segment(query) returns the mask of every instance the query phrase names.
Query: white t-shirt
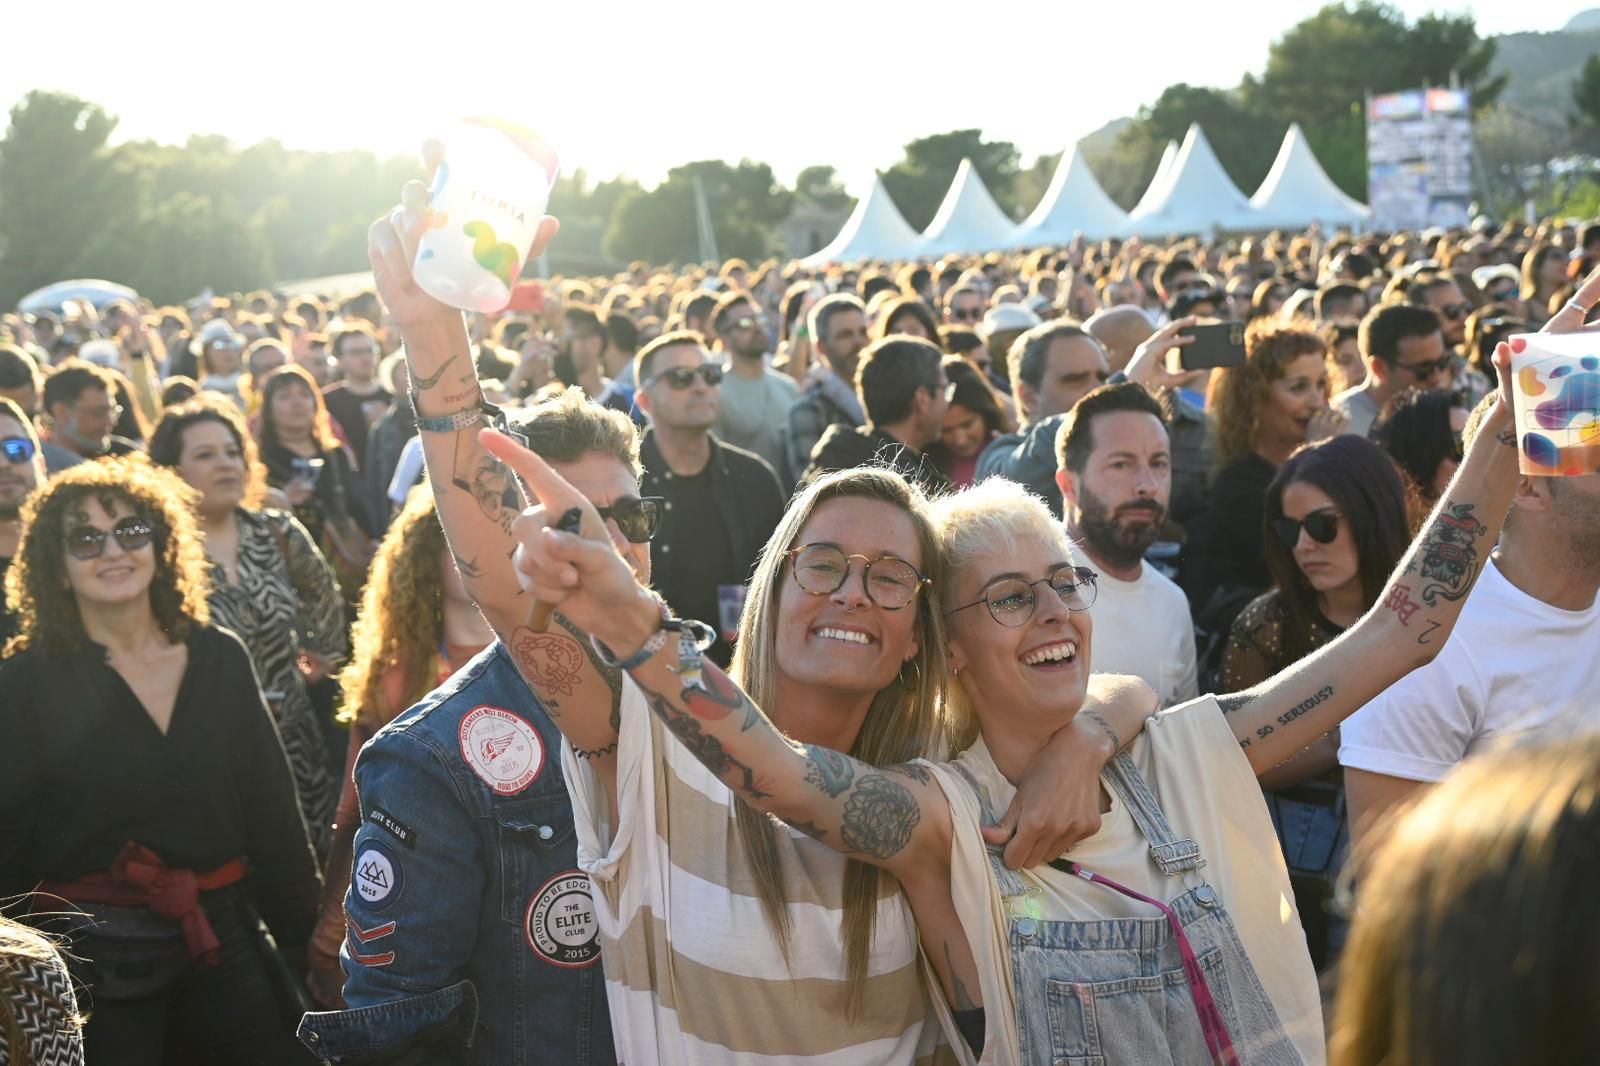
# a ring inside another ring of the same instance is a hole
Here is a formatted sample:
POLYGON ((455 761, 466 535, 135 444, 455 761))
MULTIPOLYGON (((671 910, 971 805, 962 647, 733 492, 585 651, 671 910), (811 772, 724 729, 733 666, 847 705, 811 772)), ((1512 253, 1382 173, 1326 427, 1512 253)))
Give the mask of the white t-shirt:
POLYGON ((1156 691, 1163 708, 1190 701, 1198 696, 1194 632, 1187 599, 1177 585, 1142 560, 1140 577, 1133 581, 1121 581, 1101 571, 1097 580, 1097 595, 1091 610, 1093 626, 1089 661, 1093 672, 1138 675, 1156 691))
POLYGON ((1591 731, 1600 727, 1600 705, 1594 700, 1600 681, 1600 601, 1583 611, 1569 611, 1550 606, 1515 587, 1491 560, 1473 589, 1452 633, 1434 661, 1401 679, 1343 723, 1339 761, 1345 767, 1421 782, 1440 782, 1464 757, 1537 730, 1591 731))
MULTIPOLYGON (((1219 895, 1263 988, 1305 1064, 1316 1066, 1326 1060, 1320 994, 1281 851, 1258 783, 1214 697, 1207 696, 1152 716, 1127 750, 1177 835, 1197 841, 1206 864, 1202 876, 1219 895)), ((946 765, 930 765, 951 804, 953 827, 951 888, 957 914, 975 955, 989 1035, 980 1062, 985 1066, 1009 1066, 1018 1062, 1018 1034, 1012 1006, 1017 995, 1009 958, 1007 905, 991 870, 980 833, 981 807, 966 778, 946 765)), ((1071 857, 1083 867, 1157 899, 1170 899, 1180 891, 1179 878, 1162 875, 1127 805, 1108 787, 1112 802, 1099 831, 1078 844, 1071 857)), ((1018 872, 1030 889, 1029 913, 1044 920, 1084 922, 1156 915, 1153 907, 1047 865, 1018 872)), ((998 770, 982 738, 956 760, 988 793, 992 810, 1005 810, 1017 791, 998 770)), ((1136 1061, 1108 1056, 1106 1062, 1136 1061)))
POLYGON ((424 470, 424 453, 420 436, 413 436, 404 445, 387 490, 388 499, 397 507, 404 507, 410 490, 421 481, 424 470))

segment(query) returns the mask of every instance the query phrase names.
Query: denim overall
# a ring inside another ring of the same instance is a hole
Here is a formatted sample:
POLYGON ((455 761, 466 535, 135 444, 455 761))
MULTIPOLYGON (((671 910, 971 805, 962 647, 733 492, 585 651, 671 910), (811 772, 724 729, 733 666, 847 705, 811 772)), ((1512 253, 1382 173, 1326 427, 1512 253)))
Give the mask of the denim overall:
MULTIPOLYGON (((1184 929, 1238 1058, 1214 1054, 1208 1047, 1176 937, 1166 917, 1150 906, 1151 917, 1085 921, 1050 921, 1031 916, 1028 897, 1036 893, 991 850, 990 859, 1010 920, 1009 942, 1022 1062, 1087 1066, 1166 1063, 1199 1066, 1217 1061, 1298 1066, 1303 1062, 1261 984, 1218 894, 1198 873, 1205 863, 1195 840, 1177 838, 1131 758, 1124 751, 1108 764, 1105 780, 1129 810, 1161 872, 1174 880, 1164 900, 1184 929)), ((987 821, 993 819, 984 790, 973 782, 987 821)), ((1099 883, 1090 891, 1119 891, 1099 883)))

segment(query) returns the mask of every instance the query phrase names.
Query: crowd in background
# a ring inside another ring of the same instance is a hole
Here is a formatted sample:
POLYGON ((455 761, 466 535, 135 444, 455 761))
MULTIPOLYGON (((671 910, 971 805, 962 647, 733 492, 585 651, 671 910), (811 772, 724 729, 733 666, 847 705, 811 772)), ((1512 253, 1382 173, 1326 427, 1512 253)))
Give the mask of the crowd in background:
MULTIPOLYGON (((674 614, 710 624, 709 660, 732 662, 757 567, 795 498, 834 472, 885 466, 933 498, 1000 476, 1041 498, 1072 540, 1073 563, 1093 571, 1094 670, 1140 677, 1165 707, 1260 686, 1384 606, 1406 618, 1388 581, 1464 459, 1476 410, 1497 392, 1496 347, 1559 316, 1600 261, 1600 224, 1551 223, 1367 236, 1311 232, 1230 240, 1108 241, 918 263, 810 266, 774 261, 668 270, 637 262, 615 276, 520 282, 505 313, 466 316, 472 366, 415 371, 461 404, 476 395, 506 411, 586 400, 617 415, 594 433, 636 431, 637 492, 609 504, 619 545, 649 556, 641 571, 674 614), (1245 325, 1238 364, 1185 370, 1184 329, 1213 319, 1245 325)), ((370 290, 344 296, 247 293, 163 307, 121 300, 0 316, 0 822, 0 897, 23 901, 9 913, 68 944, 75 992, 48 971, 49 950, 20 927, 0 929, 0 948, 19 960, 0 990, 49 1007, 0 1026, 0 1048, 65 1043, 82 1008, 91 1062, 292 1062, 317 1054, 294 1036, 302 1010, 342 1011, 352 966, 377 966, 402 935, 346 912, 347 893, 391 903, 419 827, 398 823, 378 851, 356 832, 393 815, 356 789, 361 749, 407 709, 474 679, 500 645, 466 588, 486 564, 444 535, 436 493, 466 493, 493 519, 517 491, 478 469, 427 461, 401 329, 370 290), (361 879, 374 853, 393 884, 361 879)), ((1377 1012, 1418 959, 1377 960, 1405 938, 1403 902, 1452 877, 1448 855, 1479 861, 1450 815, 1480 807, 1509 841, 1541 795, 1560 806, 1594 790, 1595 757, 1517 755, 1452 774, 1500 738, 1594 720, 1600 492, 1595 475, 1527 483, 1447 650, 1261 780, 1312 961, 1331 1000, 1352 911, 1338 889, 1352 850, 1390 810, 1442 780, 1371 879, 1383 901, 1353 941, 1348 1013, 1377 1012)), ((1533 826, 1539 846, 1503 842, 1490 881, 1564 866, 1567 827, 1533 826)), ((1526 937, 1547 988, 1594 993, 1520 909, 1505 935, 1526 937)), ((1471 968, 1467 946, 1485 927, 1435 911, 1431 966, 1471 968)), ((543 834, 551 823, 493 808, 498 834, 543 834)), ((517 934, 536 941, 527 884, 505 906, 517 934)), ((1382 1061, 1369 1034, 1341 1062, 1382 1061)), ((1492 884, 1469 908, 1516 896, 1492 884)))

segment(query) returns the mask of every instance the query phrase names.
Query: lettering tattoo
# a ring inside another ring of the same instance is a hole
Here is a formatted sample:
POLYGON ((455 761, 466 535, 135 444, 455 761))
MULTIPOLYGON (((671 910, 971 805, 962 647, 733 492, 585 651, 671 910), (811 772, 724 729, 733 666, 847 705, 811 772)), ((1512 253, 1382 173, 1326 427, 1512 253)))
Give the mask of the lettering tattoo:
POLYGON ((912 792, 879 773, 871 772, 858 779, 847 800, 840 829, 842 841, 848 850, 883 860, 891 859, 909 844, 914 829, 920 821, 921 812, 912 792))
MULTIPOLYGON (((1277 717, 1276 726, 1286 727, 1330 698, 1334 693, 1334 687, 1329 684, 1277 717)), ((1270 723, 1257 728, 1256 735, 1258 739, 1264 739, 1272 734, 1276 727, 1270 723)))
POLYGON ((417 375, 413 372, 411 380, 415 391, 419 392, 434 388, 447 370, 457 359, 459 355, 452 353, 439 367, 433 374, 424 376, 417 375))
POLYGON ((979 1007, 958 975, 951 954, 949 941, 945 940, 942 946, 952 991, 953 1009, 959 1011, 973 1010, 979 1007))
POLYGON ((527 627, 518 627, 507 642, 512 656, 522 674, 538 691, 542 699, 552 694, 571 696, 581 682, 582 652, 578 641, 562 634, 537 632, 527 627))
POLYGON ((1403 626, 1408 626, 1411 618, 1417 611, 1421 609, 1421 605, 1410 599, 1411 587, 1405 584, 1396 583, 1390 590, 1382 602, 1382 606, 1396 615, 1403 626))
POLYGON ((753 769, 729 753, 717 738, 705 734, 699 721, 689 714, 677 708, 665 697, 641 686, 653 711, 691 754, 716 776, 752 801, 771 796, 757 780, 753 769))
POLYGON ((1432 634, 1441 627, 1441 623, 1437 621, 1429 621, 1425 630, 1421 633, 1417 639, 1417 645, 1426 646, 1430 644, 1432 634))
POLYGON ((1412 556, 1405 569, 1406 574, 1417 573, 1424 583, 1420 594, 1423 603, 1432 607, 1441 598, 1452 601, 1466 597, 1482 564, 1475 543, 1488 533, 1487 527, 1474 516, 1474 505, 1449 503, 1444 506, 1425 533, 1420 551, 1412 556))
POLYGON ((804 780, 831 798, 836 798, 849 788, 854 778, 854 765, 851 759, 831 749, 814 745, 804 745, 807 767, 804 780))

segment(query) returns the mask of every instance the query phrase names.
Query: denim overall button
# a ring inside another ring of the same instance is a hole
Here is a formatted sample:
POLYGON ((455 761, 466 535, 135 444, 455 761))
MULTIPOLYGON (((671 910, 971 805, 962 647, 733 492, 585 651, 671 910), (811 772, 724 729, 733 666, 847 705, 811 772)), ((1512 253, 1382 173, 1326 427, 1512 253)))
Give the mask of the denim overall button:
POLYGON ((1218 900, 1214 890, 1209 884, 1203 883, 1194 890, 1194 895, 1198 903, 1209 909, 1215 908, 1218 904, 1218 900))
POLYGON ((1031 918, 1020 918, 1015 921, 1015 929, 1020 936, 1026 939, 1030 939, 1037 933, 1037 922, 1031 918))

